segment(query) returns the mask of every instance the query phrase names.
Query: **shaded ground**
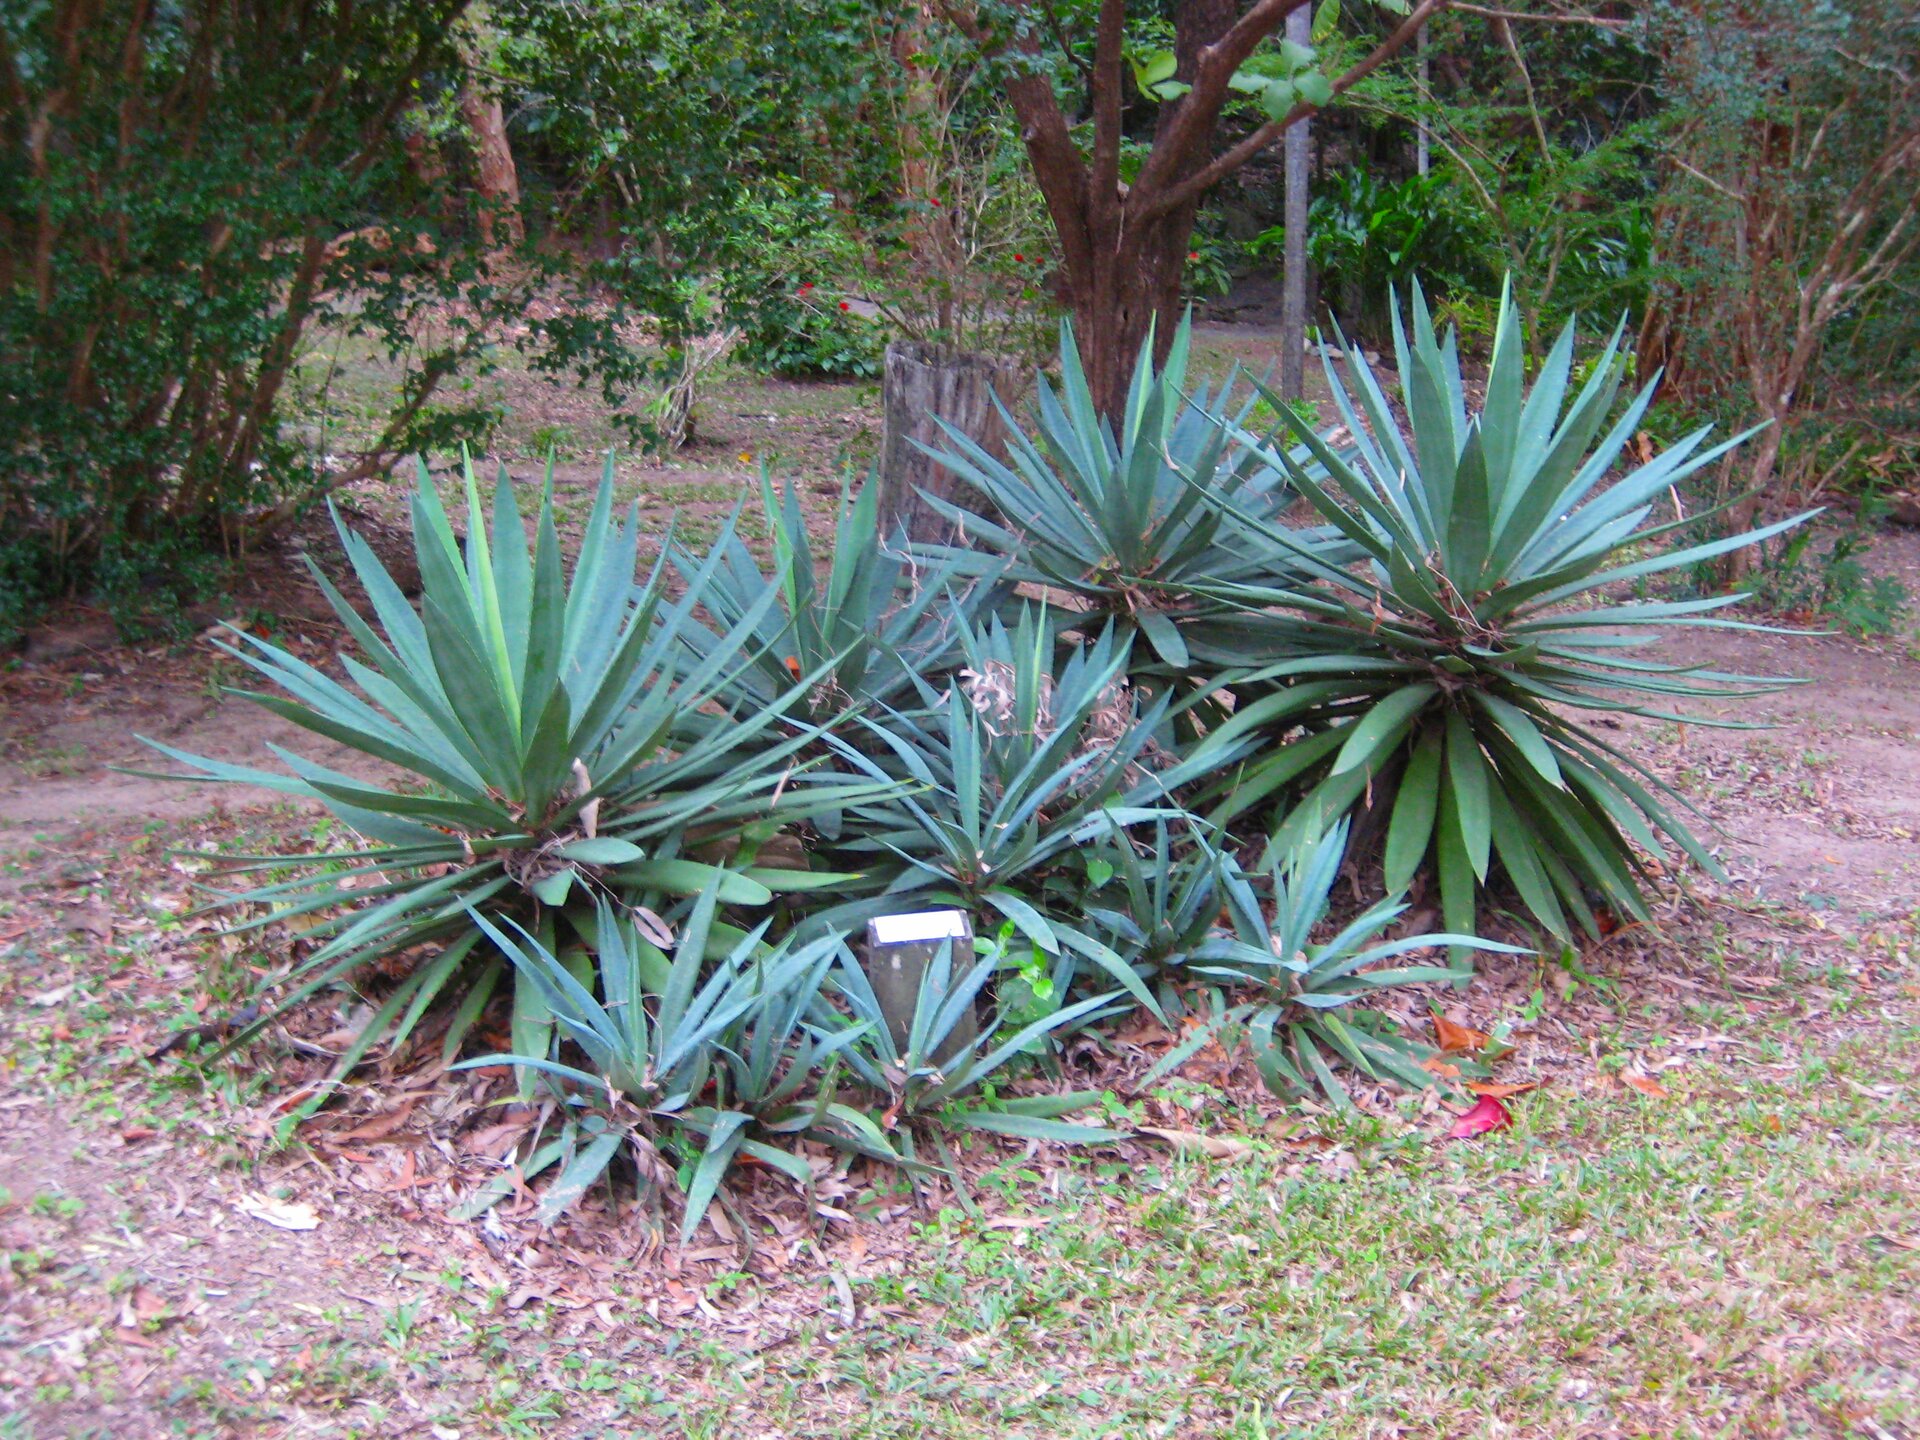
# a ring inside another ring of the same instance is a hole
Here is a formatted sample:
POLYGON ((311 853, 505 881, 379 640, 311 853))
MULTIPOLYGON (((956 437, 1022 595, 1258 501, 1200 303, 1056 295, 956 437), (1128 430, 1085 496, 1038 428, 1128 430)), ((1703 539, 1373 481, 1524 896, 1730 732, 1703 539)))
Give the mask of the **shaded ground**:
MULTIPOLYGON (((290 1150, 269 1143, 288 1098, 326 1066, 327 1018, 236 1063, 207 1068, 144 1057, 172 1031, 227 1012, 279 955, 182 917, 220 855, 292 839, 314 817, 108 773, 108 763, 143 763, 128 731, 236 760, 295 733, 216 690, 236 672, 204 643, 140 653, 94 645, 0 681, 0 1436, 1240 1436, 1920 1436, 1920 1110, 1913 1087, 1920 1056, 1920 685, 1911 643, 1684 634, 1666 656, 1811 680, 1737 709, 1776 728, 1744 733, 1637 722, 1631 742, 1720 824, 1734 883, 1668 906, 1664 935, 1629 931, 1561 962, 1498 961, 1464 995, 1436 997, 1459 1022, 1515 1027, 1501 1081, 1547 1083, 1513 1100, 1518 1127, 1476 1142, 1440 1142, 1452 1117, 1429 1096, 1355 1120, 1271 1102, 1228 1055, 1206 1051, 1149 1100, 1125 1089, 1173 1039, 1149 1025, 1128 1029, 1093 1064, 1135 1121, 1228 1138, 1238 1158, 1215 1162, 1135 1141, 1075 1158, 984 1147, 967 1155, 968 1186, 916 1196, 857 1172, 805 1201, 768 1182, 752 1197, 769 1227, 755 1241, 711 1235, 684 1257, 596 1198, 579 1220, 542 1233, 515 1198, 484 1223, 447 1218, 529 1118, 472 1107, 486 1080, 447 1077, 431 1055, 358 1083, 290 1150)), ((717 420, 706 468, 622 467, 623 490, 722 509, 758 463, 739 461, 758 411, 717 420)), ((319 659, 338 639, 289 564, 273 563, 235 613, 319 659)), ((1920 541, 1892 531, 1874 564, 1913 574, 1920 541)), ((598 467, 573 457, 557 471, 563 495, 588 492, 598 467)), ((801 464, 816 476, 838 419, 825 417, 801 464)), ((816 413, 873 417, 846 388, 816 413)), ((375 522, 389 496, 353 500, 375 522)))

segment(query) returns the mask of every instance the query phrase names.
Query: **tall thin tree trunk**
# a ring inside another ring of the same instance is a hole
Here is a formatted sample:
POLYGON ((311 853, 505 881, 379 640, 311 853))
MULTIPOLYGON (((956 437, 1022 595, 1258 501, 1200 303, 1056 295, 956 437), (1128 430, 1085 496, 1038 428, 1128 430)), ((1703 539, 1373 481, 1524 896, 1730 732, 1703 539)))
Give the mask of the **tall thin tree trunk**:
MULTIPOLYGON (((1782 416, 1777 413, 1768 416, 1770 422, 1760 437, 1759 450, 1746 477, 1748 492, 1728 509, 1726 525, 1729 532, 1736 533, 1752 529, 1761 518, 1761 513, 1773 481, 1783 443, 1782 416)), ((1749 545, 1727 552, 1720 560, 1720 582, 1730 590, 1741 584, 1755 569, 1758 547, 1749 545)))
POLYGON ((930 17, 925 3, 906 6, 892 37, 893 56, 903 76, 896 114, 896 141, 900 158, 900 197, 906 209, 905 237, 914 273, 936 296, 934 327, 943 339, 952 339, 955 316, 954 278, 960 264, 951 214, 941 206, 936 161, 942 147, 942 101, 940 77, 924 58, 930 17))
POLYGON ((486 82, 477 43, 470 42, 466 53, 467 71, 459 95, 459 107, 468 127, 476 158, 476 187, 480 202, 476 217, 483 245, 492 250, 523 245, 525 234, 517 169, 508 139, 504 110, 496 92, 486 82))
MULTIPOLYGON (((1424 24, 1418 30, 1416 44, 1418 84, 1423 104, 1430 92, 1431 76, 1431 66, 1428 51, 1429 37, 1428 26, 1424 24)), ((1431 137, 1425 121, 1421 121, 1416 128, 1416 173, 1421 176, 1428 175, 1431 165, 1431 137)))
MULTIPOLYGON (((1298 399, 1304 394, 1304 358, 1308 286, 1307 263, 1307 238, 1309 214, 1310 123, 1303 119, 1287 130, 1284 142, 1284 241, 1280 379, 1283 398, 1298 399)), ((1304 5, 1287 15, 1286 39, 1303 47, 1310 46, 1312 22, 1310 9, 1304 5)))

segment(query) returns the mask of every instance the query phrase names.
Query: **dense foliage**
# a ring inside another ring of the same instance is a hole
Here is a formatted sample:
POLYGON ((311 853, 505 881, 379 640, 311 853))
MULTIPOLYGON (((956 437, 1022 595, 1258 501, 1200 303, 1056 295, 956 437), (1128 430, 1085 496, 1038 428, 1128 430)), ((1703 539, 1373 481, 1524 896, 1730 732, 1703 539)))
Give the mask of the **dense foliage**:
POLYGON ((93 590, 132 628, 219 588, 223 566, 338 484, 385 469, 397 455, 481 439, 501 418, 481 380, 516 346, 530 368, 598 382, 615 424, 664 447, 697 437, 701 393, 729 363, 791 377, 877 376, 884 345, 903 336, 1036 359, 1063 304, 1089 344, 1088 387, 1116 415, 1147 329, 1161 364, 1181 298, 1222 296, 1281 249, 1271 147, 1288 117, 1314 107, 1309 254, 1318 307, 1374 348, 1389 344, 1388 290, 1418 272, 1473 352, 1491 343, 1501 275, 1511 282, 1532 354, 1569 319, 1631 315, 1642 374, 1664 366, 1669 388, 1651 426, 1678 435, 1698 420, 1777 423, 1712 486, 1714 504, 1752 483, 1763 493, 1729 523, 1819 491, 1875 493, 1905 485, 1915 451, 1910 291, 1919 265, 1920 116, 1910 8, 1884 2, 1820 10, 1665 0, 1633 10, 1430 14, 1423 49, 1365 67, 1408 18, 1399 4, 1315 3, 1308 43, 1263 31, 1226 78, 1204 77, 1207 123, 1185 134, 1198 54, 1246 5, 1117 7, 1050 7, 1005 0, 978 12, 809 0, 801 4, 306 3, 261 7, 54 0, 0 16, 0 518, 0 638, 57 593, 93 590), (333 395, 342 365, 378 373, 376 395, 333 395), (1095 168, 1117 204, 1086 209, 1095 168))
POLYGON ((63 589, 97 587, 129 627, 218 586, 217 558, 236 555, 338 483, 382 469, 395 455, 480 437, 496 417, 483 403, 439 404, 446 381, 487 371, 506 332, 543 367, 599 375, 616 395, 646 369, 551 256, 496 254, 463 206, 458 178, 427 157, 430 113, 422 98, 461 84, 461 4, 150 5, 62 0, 0 17, 0 416, 0 520, 0 631, 14 628, 37 600, 63 589), (371 434, 351 442, 303 420, 294 393, 324 387, 332 365, 310 363, 320 335, 392 363, 396 390, 371 434), (556 303, 530 314, 532 294, 556 303))

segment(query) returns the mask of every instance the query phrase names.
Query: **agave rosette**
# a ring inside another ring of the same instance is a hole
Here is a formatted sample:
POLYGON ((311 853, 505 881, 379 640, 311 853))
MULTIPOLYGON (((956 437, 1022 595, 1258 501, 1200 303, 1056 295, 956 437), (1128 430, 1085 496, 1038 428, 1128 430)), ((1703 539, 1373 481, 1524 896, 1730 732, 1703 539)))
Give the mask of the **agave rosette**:
MULTIPOLYGON (((1483 403, 1471 409, 1453 334, 1439 341, 1422 295, 1414 291, 1411 340, 1395 314, 1396 349, 1407 421, 1404 430, 1362 354, 1345 346, 1346 382, 1323 349, 1328 381, 1353 447, 1343 454, 1297 419, 1293 432, 1321 467, 1318 476, 1281 449, 1270 452, 1301 493, 1367 557, 1365 566, 1332 566, 1301 550, 1317 581, 1287 599, 1295 615, 1263 610, 1271 596, 1245 593, 1250 613, 1219 625, 1200 647, 1224 660, 1263 648, 1281 660, 1235 674, 1242 685, 1267 685, 1189 759, 1192 774, 1215 748, 1242 743, 1215 793, 1228 808, 1289 784, 1305 791, 1273 836, 1278 854, 1362 802, 1391 807, 1383 841, 1386 887, 1397 892, 1431 856, 1449 929, 1473 930, 1477 895, 1497 861, 1527 910, 1556 935, 1599 930, 1596 906, 1647 919, 1642 883, 1667 841, 1710 872, 1719 866, 1677 813, 1685 800, 1590 721, 1591 717, 1627 715, 1733 726, 1743 722, 1676 710, 1685 702, 1747 698, 1791 682, 1660 662, 1641 654, 1669 625, 1759 629, 1721 614, 1742 596, 1617 599, 1619 590, 1759 542, 1807 519, 1801 514, 1747 533, 1685 539, 1711 524, 1713 511, 1656 520, 1656 505, 1746 437, 1707 445, 1708 427, 1614 475, 1652 400, 1657 376, 1610 422, 1626 368, 1618 330, 1579 388, 1573 388, 1573 326, 1561 333, 1529 389, 1515 306, 1503 296, 1483 403), (1246 759, 1246 732, 1258 725, 1302 724, 1298 737, 1246 759)), ((1275 543, 1289 543, 1286 531, 1262 524, 1275 543)))
MULTIPOLYGON (((322 804, 365 843, 346 852, 257 858, 254 871, 298 866, 299 876, 220 897, 219 904, 258 911, 238 929, 309 916, 317 948, 291 971, 284 1008, 376 960, 410 951, 414 957, 341 1063, 344 1069, 381 1036, 399 1044, 439 996, 463 995, 446 1043, 451 1054, 505 972, 503 959, 470 921, 477 908, 537 924, 553 949, 569 948, 557 925, 591 910, 592 896, 694 895, 712 884, 725 902, 754 905, 818 879, 790 870, 728 870, 688 853, 687 847, 872 792, 872 785, 815 785, 791 760, 814 732, 786 721, 800 682, 752 713, 707 709, 749 647, 748 636, 773 598, 739 618, 733 647, 688 670, 679 642, 710 572, 698 572, 679 601, 666 603, 658 566, 637 588, 638 511, 615 523, 610 459, 569 581, 564 572, 549 489, 543 493, 531 546, 505 470, 496 489, 489 537, 470 464, 465 479, 471 531, 462 543, 424 472, 412 498, 413 535, 423 590, 418 613, 366 542, 336 520, 345 550, 374 610, 370 623, 313 567, 316 578, 360 652, 341 656, 345 681, 238 629, 225 649, 282 693, 233 692, 406 778, 393 785, 357 777, 272 746, 291 775, 194 756, 151 740, 146 743, 196 772, 177 778, 265 787, 322 804)), ((516 991, 516 1042, 532 1050, 547 1021, 537 991, 516 991)))
MULTIPOLYGON (((949 448, 931 453, 989 501, 997 514, 979 514, 929 495, 935 508, 980 548, 916 547, 936 562, 992 574, 1005 559, 1007 580, 1043 585, 1078 596, 1090 612, 1135 626, 1164 665, 1183 672, 1191 664, 1183 627, 1223 608, 1211 592, 1218 586, 1287 587, 1306 578, 1298 551, 1335 564, 1351 550, 1330 527, 1288 533, 1284 546, 1266 534, 1295 498, 1270 451, 1243 433, 1259 396, 1236 400, 1231 378, 1216 393, 1203 385, 1189 395, 1185 388, 1191 326, 1181 324, 1163 368, 1155 371, 1151 339, 1141 350, 1118 429, 1097 410, 1068 325, 1062 327, 1060 390, 1038 380, 1035 436, 1028 436, 1003 406, 1008 456, 1004 462, 949 426, 949 448)), ((1311 471, 1313 458, 1300 451, 1292 462, 1311 471)))
POLYGON ((802 718, 829 724, 852 704, 911 702, 914 677, 940 674, 958 652, 958 632, 1003 597, 996 566, 976 556, 964 575, 954 558, 925 566, 913 561, 903 536, 889 538, 880 527, 877 486, 869 482, 853 498, 842 492, 826 557, 817 557, 799 498, 791 486, 778 493, 763 473, 760 499, 773 547, 768 570, 731 527, 705 561, 674 548, 671 561, 689 582, 701 576, 704 607, 727 634, 693 619, 682 629, 682 642, 696 662, 709 660, 746 638, 750 661, 731 672, 722 701, 763 708, 803 676, 818 677, 797 706, 802 718))

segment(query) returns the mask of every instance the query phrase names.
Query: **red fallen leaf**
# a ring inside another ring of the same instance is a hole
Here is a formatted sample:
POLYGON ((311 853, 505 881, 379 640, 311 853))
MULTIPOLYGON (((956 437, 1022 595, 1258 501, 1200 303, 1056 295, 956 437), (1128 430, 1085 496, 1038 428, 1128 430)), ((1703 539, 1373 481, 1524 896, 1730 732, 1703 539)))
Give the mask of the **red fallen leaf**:
POLYGON ((1447 1139, 1471 1138, 1509 1128, 1512 1123, 1512 1116, 1500 1099, 1490 1096, 1482 1096, 1472 1108, 1459 1116, 1447 1134, 1447 1139))
POLYGON ((1454 1053, 1483 1049, 1492 1043, 1492 1037, 1485 1032, 1454 1022, 1441 1013, 1434 1013, 1431 1017, 1437 1048, 1443 1053, 1454 1053))
POLYGON ((286 1114, 296 1109, 321 1090, 320 1083, 310 1082, 297 1087, 276 1099, 269 1106, 270 1112, 276 1114, 286 1114))
POLYGON ((1421 1062, 1421 1068, 1442 1078, 1449 1079, 1457 1079, 1461 1073, 1459 1067, 1448 1062, 1437 1055, 1432 1056, 1421 1062))
POLYGON ((1652 1078, 1629 1071, 1621 1076, 1623 1083, 1641 1093, 1653 1098, 1669 1098, 1670 1092, 1661 1084, 1652 1078))
POLYGON ((1503 1100, 1529 1091, 1538 1087, 1541 1082, 1537 1081, 1514 1083, 1507 1083, 1480 1081, 1467 1081, 1466 1088, 1477 1096, 1499 1100, 1503 1100))

